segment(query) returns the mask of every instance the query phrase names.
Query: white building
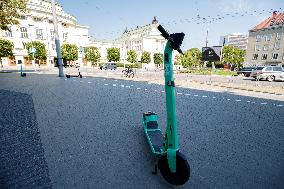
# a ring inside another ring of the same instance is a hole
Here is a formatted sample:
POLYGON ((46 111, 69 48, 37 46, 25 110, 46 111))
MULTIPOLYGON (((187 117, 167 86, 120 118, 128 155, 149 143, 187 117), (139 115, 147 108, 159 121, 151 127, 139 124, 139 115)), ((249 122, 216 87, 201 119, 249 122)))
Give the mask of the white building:
POLYGON ((155 17, 151 24, 139 27, 138 26, 134 29, 130 30, 126 29, 121 36, 116 39, 112 41, 95 41, 89 46, 94 46, 98 47, 101 54, 102 61, 107 61, 107 48, 114 47, 120 48, 120 56, 121 62, 126 63, 127 61, 127 52, 130 50, 135 50, 138 56, 137 57, 138 61, 142 60, 141 59, 142 52, 146 51, 151 53, 151 63, 147 67, 154 67, 154 59, 153 57, 154 53, 163 53, 166 41, 161 35, 157 28, 158 23, 155 17))
POLYGON ((229 34, 225 36, 221 36, 220 39, 219 45, 231 45, 235 47, 237 47, 243 50, 246 50, 247 49, 248 39, 248 35, 244 34, 234 33, 233 34, 229 34))
MULTIPOLYGON (((44 43, 46 47, 47 53, 47 61, 41 62, 41 64, 48 64, 53 63, 53 60, 56 56, 55 41, 52 10, 51 4, 51 0, 29 0, 27 4, 27 12, 21 15, 19 19, 20 24, 17 26, 15 25, 11 26, 11 32, 7 31, 0 31, 0 37, 10 40, 14 43, 14 50, 13 52, 15 56, 15 60, 10 60, 7 58, 3 58, 3 65, 16 65, 19 59, 26 65, 31 65, 32 60, 29 60, 27 51, 25 48, 25 43, 33 41, 40 41, 44 43)), ((88 27, 78 25, 75 17, 69 14, 64 11, 62 6, 57 3, 56 6, 56 10, 58 22, 58 27, 59 37, 61 44, 66 43, 76 44, 79 47, 85 47, 89 42, 88 27)), ((83 62, 82 58, 83 54, 79 52, 79 57, 78 62, 83 62)))

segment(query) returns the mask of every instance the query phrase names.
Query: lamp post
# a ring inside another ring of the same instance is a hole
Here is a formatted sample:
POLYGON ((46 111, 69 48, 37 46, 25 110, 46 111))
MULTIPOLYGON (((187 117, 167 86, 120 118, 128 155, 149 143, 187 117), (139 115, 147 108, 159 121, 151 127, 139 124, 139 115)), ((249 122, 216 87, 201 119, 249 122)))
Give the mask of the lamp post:
POLYGON ((53 17, 54 30, 55 36, 55 40, 57 56, 58 67, 59 69, 59 77, 64 77, 64 75, 62 61, 61 49, 59 37, 58 32, 58 25, 56 11, 55 0, 51 0, 52 9, 53 17))

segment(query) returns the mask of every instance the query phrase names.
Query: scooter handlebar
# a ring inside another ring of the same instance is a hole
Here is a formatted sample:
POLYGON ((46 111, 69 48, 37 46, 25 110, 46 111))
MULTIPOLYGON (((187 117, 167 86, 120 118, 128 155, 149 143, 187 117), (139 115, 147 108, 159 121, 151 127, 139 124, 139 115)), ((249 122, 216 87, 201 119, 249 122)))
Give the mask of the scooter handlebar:
POLYGON ((168 35, 170 34, 160 25, 156 28, 161 32, 161 35, 166 39, 170 41, 172 47, 180 53, 183 54, 182 49, 181 51, 180 46, 182 42, 184 35, 183 33, 178 34, 176 34, 182 36, 180 37, 182 38, 178 39, 173 36, 177 35, 175 34, 168 35))
POLYGON ((169 38, 169 34, 160 24, 157 28, 161 33, 164 38, 167 39, 169 38))

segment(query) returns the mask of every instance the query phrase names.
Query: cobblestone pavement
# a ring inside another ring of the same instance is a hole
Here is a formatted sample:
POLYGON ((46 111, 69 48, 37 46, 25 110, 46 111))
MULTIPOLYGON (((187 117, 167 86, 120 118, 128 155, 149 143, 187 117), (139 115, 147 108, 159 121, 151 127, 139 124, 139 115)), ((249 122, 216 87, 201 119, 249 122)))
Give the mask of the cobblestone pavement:
MULTIPOLYGON (((35 111, 39 134, 44 152, 44 156, 48 167, 49 177, 53 188, 172 188, 161 177, 152 175, 153 161, 143 131, 141 121, 142 113, 151 110, 158 114, 160 127, 164 132, 166 123, 165 100, 165 94, 163 86, 149 82, 93 77, 73 78, 69 79, 59 78, 54 75, 27 74, 26 78, 22 78, 17 74, 0 74, 0 90, 27 94, 32 97, 35 111)), ((208 91, 182 87, 176 87, 180 150, 187 156, 192 170, 191 177, 188 183, 181 188, 284 188, 284 115, 284 101, 238 95, 230 91, 208 91)))

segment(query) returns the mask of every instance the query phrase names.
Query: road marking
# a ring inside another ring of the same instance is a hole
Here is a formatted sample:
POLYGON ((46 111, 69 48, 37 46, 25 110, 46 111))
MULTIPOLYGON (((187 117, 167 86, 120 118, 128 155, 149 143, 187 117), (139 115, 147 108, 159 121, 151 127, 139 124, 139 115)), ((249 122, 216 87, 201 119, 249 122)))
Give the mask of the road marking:
POLYGON ((130 86, 126 86, 126 88, 130 88, 130 86))
POLYGON ((163 93, 166 91, 161 91, 163 93))
POLYGON ((67 80, 66 78, 65 80, 67 80))
POLYGON ((246 101, 249 103, 250 103, 250 101, 246 101))
POLYGON ((137 90, 140 90, 142 88, 137 88, 137 90))
POLYGON ((177 93, 178 95, 182 95, 184 93, 177 93))
POLYGON ((124 85, 121 85, 121 87, 124 87, 124 85))
POLYGON ((105 78, 104 80, 106 80, 105 78))
POLYGON ((116 84, 113 84, 114 87, 116 87, 116 84))
POLYGON ((147 89, 144 90, 147 91, 147 89))
POLYGON ((82 77, 85 78, 87 77, 82 77))
POLYGON ((194 95, 196 97, 199 95, 194 95))
POLYGON ((109 84, 103 84, 107 86, 109 84))
POLYGON ((216 97, 215 96, 211 97, 215 99, 216 97))
POLYGON ((283 105, 275 105, 278 107, 283 107, 283 105))
POLYGON ((157 92, 157 90, 154 91, 157 92))
POLYGON ((89 81, 88 83, 93 83, 89 81))
POLYGON ((132 87, 134 86, 132 85, 131 85, 132 87))
POLYGON ((242 100, 237 99, 239 100, 235 100, 236 102, 240 102, 242 100))
POLYGON ((207 98, 207 96, 202 96, 203 98, 207 98))
POLYGON ((185 94, 186 96, 190 96, 192 94, 185 94))
POLYGON ((229 101, 232 99, 227 99, 229 101))
POLYGON ((261 103, 259 104, 265 105, 268 103, 261 103))

